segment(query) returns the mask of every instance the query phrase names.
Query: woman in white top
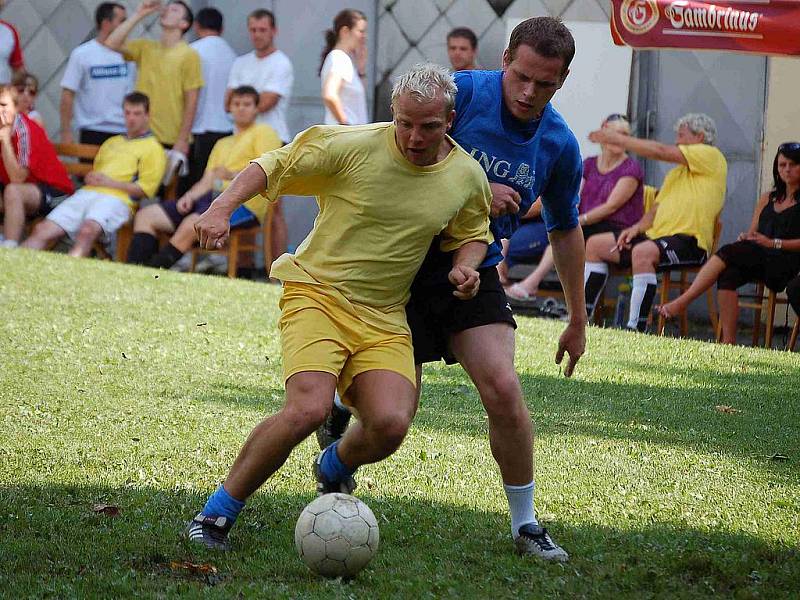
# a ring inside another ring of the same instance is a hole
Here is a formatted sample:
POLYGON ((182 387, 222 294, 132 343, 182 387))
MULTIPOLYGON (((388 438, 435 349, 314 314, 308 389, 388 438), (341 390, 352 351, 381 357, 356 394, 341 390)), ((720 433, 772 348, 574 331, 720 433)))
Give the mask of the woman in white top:
POLYGON ((325 105, 324 124, 358 125, 367 123, 369 119, 367 110, 366 95, 362 79, 365 75, 367 53, 366 49, 367 23, 365 14, 360 11, 352 9, 345 9, 338 13, 334 19, 333 28, 326 31, 326 47, 322 54, 322 63, 320 69, 320 75, 322 82, 322 98, 325 105))

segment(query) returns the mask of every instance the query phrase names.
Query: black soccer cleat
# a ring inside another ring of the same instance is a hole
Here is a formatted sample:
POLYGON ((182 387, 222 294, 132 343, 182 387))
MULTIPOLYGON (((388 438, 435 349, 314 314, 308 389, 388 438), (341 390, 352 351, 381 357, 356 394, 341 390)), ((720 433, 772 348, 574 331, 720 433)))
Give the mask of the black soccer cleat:
POLYGON ((232 521, 225 517, 210 517, 199 512, 188 525, 186 529, 185 534, 188 540, 205 546, 211 549, 226 551, 229 550, 228 534, 233 525, 232 521))
POLYGON ((347 428, 352 415, 347 409, 341 408, 334 402, 330 413, 326 420, 316 431, 316 436, 320 449, 323 450, 336 441, 342 438, 347 428))
POLYGON ((569 561, 569 556, 567 552, 553 541, 546 529, 537 524, 529 523, 521 527, 519 531, 519 536, 514 540, 517 554, 522 555, 533 555, 548 561, 565 562, 569 561))
POLYGON ((356 489, 357 485, 352 475, 343 481, 331 482, 327 481, 322 475, 320 466, 323 455, 328 451, 328 447, 317 456, 312 465, 312 472, 317 482, 316 489, 319 496, 331 493, 338 493, 351 494, 356 489))

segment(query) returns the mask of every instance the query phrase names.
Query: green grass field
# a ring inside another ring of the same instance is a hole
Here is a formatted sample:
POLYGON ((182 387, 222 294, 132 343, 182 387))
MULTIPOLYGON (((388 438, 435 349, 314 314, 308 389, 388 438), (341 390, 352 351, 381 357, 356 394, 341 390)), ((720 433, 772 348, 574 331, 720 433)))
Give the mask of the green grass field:
POLYGON ((278 286, 172 273, 54 255, 0 250, 0 423, 0 596, 11 598, 215 597, 342 598, 696 597, 797 598, 800 592, 800 355, 590 329, 587 353, 572 380, 561 377, 552 357, 561 323, 520 318, 517 365, 537 427, 537 502, 540 518, 573 557, 569 564, 545 564, 513 556, 505 500, 487 442, 487 424, 477 396, 460 368, 427 367, 421 409, 405 445, 390 460, 360 470, 358 495, 372 507, 382 528, 378 556, 356 580, 348 583, 318 579, 299 560, 292 545, 295 519, 314 493, 309 469, 316 448, 310 439, 298 447, 285 466, 249 503, 232 535, 235 550, 226 556, 188 546, 179 532, 224 475, 251 427, 282 404, 277 323, 278 286), (92 511, 97 503, 120 508, 117 517, 92 511), (179 566, 186 562, 206 566, 205 572, 179 566))

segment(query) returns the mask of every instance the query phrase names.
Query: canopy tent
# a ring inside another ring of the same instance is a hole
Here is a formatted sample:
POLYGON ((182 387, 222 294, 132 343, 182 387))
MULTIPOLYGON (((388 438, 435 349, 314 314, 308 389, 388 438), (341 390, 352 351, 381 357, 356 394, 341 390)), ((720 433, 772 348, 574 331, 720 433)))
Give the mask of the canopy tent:
POLYGON ((762 0, 758 1, 732 0, 715 2, 691 0, 612 0, 611 31, 614 43, 644 49, 665 48, 723 50, 772 55, 800 55, 800 3, 796 0, 762 0))

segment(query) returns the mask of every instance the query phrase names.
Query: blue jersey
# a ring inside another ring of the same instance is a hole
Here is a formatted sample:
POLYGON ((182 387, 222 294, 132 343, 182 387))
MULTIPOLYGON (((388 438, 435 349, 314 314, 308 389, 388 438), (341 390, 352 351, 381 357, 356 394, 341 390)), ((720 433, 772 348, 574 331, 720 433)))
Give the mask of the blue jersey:
POLYGON ((582 175, 582 162, 577 140, 559 113, 548 103, 540 119, 529 123, 524 123, 514 118, 505 106, 502 91, 503 71, 463 71, 455 74, 458 91, 455 104, 456 116, 450 136, 477 160, 485 171, 490 182, 504 184, 516 190, 522 196, 519 213, 491 219, 490 226, 495 238, 481 267, 496 266, 502 259, 500 239, 510 237, 519 226, 521 218, 539 196, 542 200, 542 216, 548 231, 572 229, 578 225, 579 192, 582 175))

